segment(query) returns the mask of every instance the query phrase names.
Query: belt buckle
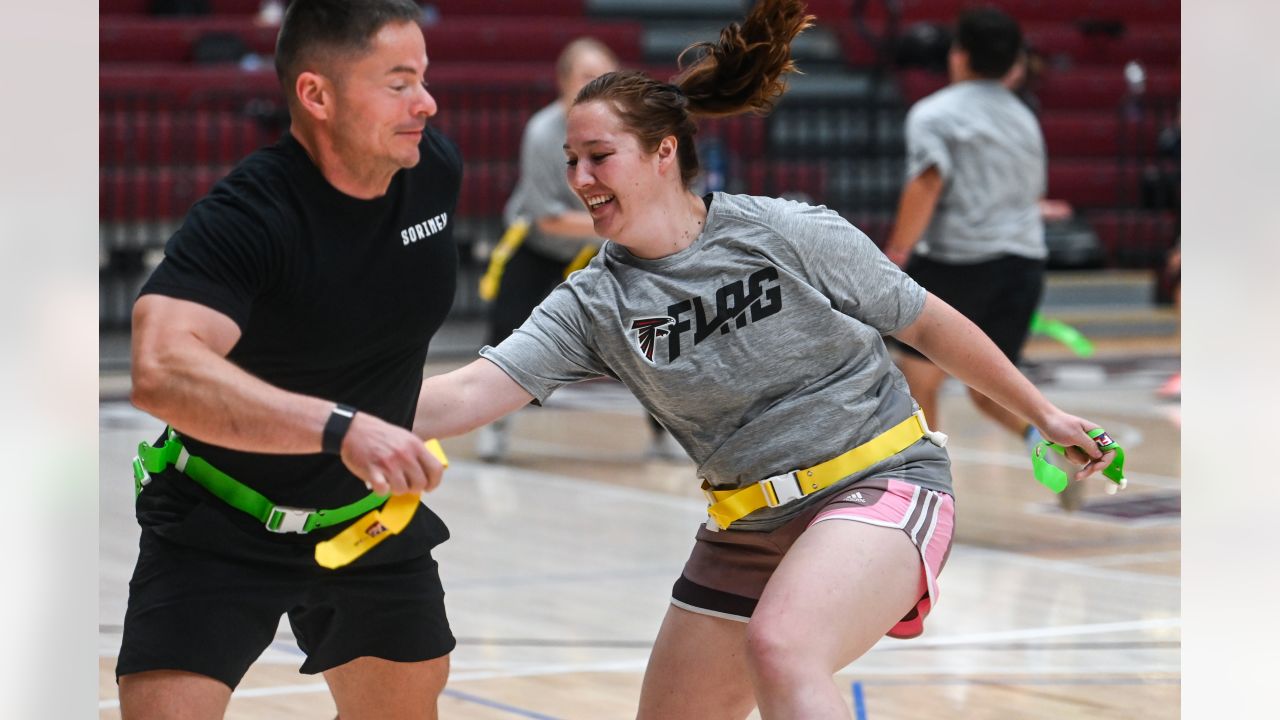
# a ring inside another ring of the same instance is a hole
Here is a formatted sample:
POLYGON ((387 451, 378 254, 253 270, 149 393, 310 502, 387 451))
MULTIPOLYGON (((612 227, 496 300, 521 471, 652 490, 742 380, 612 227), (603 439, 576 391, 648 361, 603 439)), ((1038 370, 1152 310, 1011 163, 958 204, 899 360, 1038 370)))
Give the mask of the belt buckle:
POLYGON ((795 470, 768 478, 758 482, 764 492, 764 497, 768 507, 777 507, 803 497, 795 470), (788 482, 777 482, 785 479, 788 482))
POLYGON ((265 526, 268 531, 279 534, 288 533, 306 534, 306 521, 315 511, 315 509, 284 506, 274 506, 270 512, 265 526))

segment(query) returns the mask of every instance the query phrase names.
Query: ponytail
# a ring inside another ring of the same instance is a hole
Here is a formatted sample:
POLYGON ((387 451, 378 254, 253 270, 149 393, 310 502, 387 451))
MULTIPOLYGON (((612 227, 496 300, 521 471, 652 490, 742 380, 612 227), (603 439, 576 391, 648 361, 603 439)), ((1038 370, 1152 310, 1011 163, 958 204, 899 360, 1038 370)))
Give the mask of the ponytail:
POLYGON ((681 71, 673 81, 688 99, 688 111, 696 116, 721 117, 747 112, 763 115, 769 113, 786 88, 784 74, 798 71, 790 56, 790 44, 804 30, 812 26, 814 16, 806 14, 805 5, 799 0, 760 0, 741 25, 735 22, 723 29, 717 42, 700 42, 686 48, 679 57, 681 71), (688 68, 683 67, 684 57, 692 52, 702 56, 688 68))
POLYGON ((664 137, 676 136, 682 181, 687 187, 700 171, 693 136, 698 132, 694 117, 724 117, 747 112, 767 115, 786 88, 782 75, 798 71, 790 57, 790 42, 814 22, 801 0, 760 0, 741 25, 735 22, 723 29, 717 42, 695 43, 680 54, 681 70, 671 83, 661 83, 637 71, 610 72, 591 81, 577 94, 574 105, 597 100, 609 101, 627 130, 636 136, 645 152, 654 152, 664 137), (683 68, 683 58, 692 51, 703 53, 690 67, 683 68))

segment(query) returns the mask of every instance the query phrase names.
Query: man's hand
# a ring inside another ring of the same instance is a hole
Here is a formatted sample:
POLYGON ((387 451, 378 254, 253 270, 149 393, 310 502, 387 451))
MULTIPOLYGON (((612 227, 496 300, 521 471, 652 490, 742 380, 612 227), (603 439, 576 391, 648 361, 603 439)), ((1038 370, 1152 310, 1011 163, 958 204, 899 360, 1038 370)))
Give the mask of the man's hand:
POLYGON ((418 493, 434 490, 441 482, 444 468, 440 461, 427 450, 421 439, 409 431, 364 413, 357 413, 343 441, 341 457, 346 466, 373 491, 382 494, 418 493))

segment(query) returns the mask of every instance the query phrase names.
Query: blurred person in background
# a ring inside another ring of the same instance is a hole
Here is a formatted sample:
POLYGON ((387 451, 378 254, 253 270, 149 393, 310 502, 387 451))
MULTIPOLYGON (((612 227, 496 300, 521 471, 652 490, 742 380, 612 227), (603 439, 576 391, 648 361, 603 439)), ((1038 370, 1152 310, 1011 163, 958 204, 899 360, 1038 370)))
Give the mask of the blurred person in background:
MULTIPOLYGON (((584 266, 603 241, 595 233, 591 218, 565 180, 563 146, 567 111, 580 89, 596 77, 620 67, 614 52, 595 38, 585 37, 573 40, 561 51, 556 64, 559 98, 530 117, 522 136, 519 180, 504 210, 504 219, 509 228, 517 223, 528 228, 503 242, 519 242, 513 251, 507 246, 494 254, 506 264, 485 274, 499 282, 489 311, 487 344, 496 346, 527 319, 534 308, 571 272, 584 266)), ((501 460, 508 450, 509 426, 506 418, 480 429, 476 438, 477 455, 490 463, 501 460)), ((669 459, 683 456, 657 421, 648 415, 651 431, 650 456, 669 459)))
MULTIPOLYGON (((1045 202, 1047 156, 1042 133, 1034 113, 1009 89, 1021 83, 1025 58, 1021 30, 1014 19, 997 9, 981 8, 963 12, 957 21, 948 61, 951 84, 913 105, 906 119, 907 171, 893 232, 884 249, 886 255, 925 288, 960 312, 986 333, 1010 362, 1019 363, 1032 317, 1041 300, 1047 254, 1043 216, 1069 214, 1071 208, 1045 202)), ((917 402, 936 426, 942 426, 937 398, 948 373, 907 344, 893 343, 899 351, 897 361, 917 402)), ((972 386, 968 393, 981 412, 1033 447, 1041 438, 1036 428, 972 386)), ((1074 482, 1058 496, 1065 509, 1074 510, 1082 503, 1081 487, 1074 482)))
POLYGON ((219 718, 247 669, 275 639, 281 617, 287 614, 309 674, 323 673, 342 718, 434 718, 454 644, 432 548, 448 538, 448 529, 430 509, 420 507, 402 533, 375 547, 352 566, 330 571, 317 565, 314 548, 395 493, 419 493, 439 485, 443 468, 410 430, 428 344, 445 319, 454 297, 458 259, 452 231, 463 166, 457 146, 428 125, 438 106, 426 87, 428 61, 418 5, 410 0, 293 0, 283 18, 274 57, 292 122, 281 140, 248 156, 191 208, 133 307, 132 401, 171 426, 154 446, 141 446, 135 463, 136 513, 142 531, 116 670, 123 718, 219 718))

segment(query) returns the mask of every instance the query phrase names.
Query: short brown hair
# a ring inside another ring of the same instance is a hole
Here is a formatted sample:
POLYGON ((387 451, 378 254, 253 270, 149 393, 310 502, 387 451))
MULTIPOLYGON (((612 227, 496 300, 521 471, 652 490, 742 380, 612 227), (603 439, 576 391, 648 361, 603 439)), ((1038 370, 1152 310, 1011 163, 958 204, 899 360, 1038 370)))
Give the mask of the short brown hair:
POLYGON ((371 39, 385 26, 392 23, 418 22, 422 9, 412 0, 291 0, 285 13, 277 39, 275 54, 275 68, 287 98, 292 99, 293 86, 307 63, 313 62, 320 53, 362 54, 371 48, 371 39))

